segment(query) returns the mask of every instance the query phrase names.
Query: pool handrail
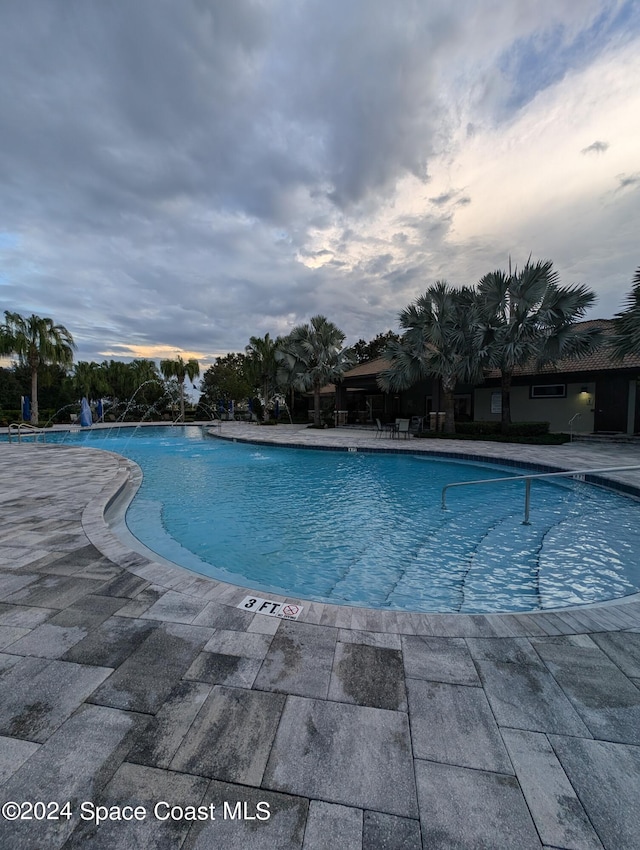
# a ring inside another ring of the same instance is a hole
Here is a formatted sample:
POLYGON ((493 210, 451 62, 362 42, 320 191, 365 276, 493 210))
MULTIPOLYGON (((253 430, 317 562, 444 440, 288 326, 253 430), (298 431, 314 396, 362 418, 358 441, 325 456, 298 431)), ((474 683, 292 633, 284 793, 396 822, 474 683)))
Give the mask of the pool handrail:
POLYGON ((34 442, 36 442, 39 436, 43 436, 43 442, 46 442, 46 430, 25 422, 16 423, 10 423, 7 429, 8 437, 8 441, 12 443, 12 434, 17 433, 19 443, 21 443, 23 437, 34 437, 34 442), (26 434, 23 434, 23 430, 25 430, 26 434))
POLYGON ((446 511, 446 492, 449 488, 456 487, 521 480, 525 480, 525 504, 523 525, 529 525, 531 480, 536 479, 556 477, 579 477, 578 480, 584 481, 586 475, 636 470, 640 470, 640 464, 631 466, 615 467, 593 469, 571 470, 547 473, 539 473, 507 477, 460 482, 455 482, 445 485, 442 490, 441 503, 441 509, 446 511))

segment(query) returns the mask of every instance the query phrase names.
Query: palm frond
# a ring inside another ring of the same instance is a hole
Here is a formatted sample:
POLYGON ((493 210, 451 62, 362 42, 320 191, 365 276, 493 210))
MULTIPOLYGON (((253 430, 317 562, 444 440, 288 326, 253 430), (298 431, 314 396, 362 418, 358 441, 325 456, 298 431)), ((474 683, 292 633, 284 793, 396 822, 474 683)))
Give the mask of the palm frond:
POLYGON ((640 354, 640 266, 635 273, 631 290, 626 297, 626 308, 614 316, 613 323, 613 334, 607 344, 613 358, 620 362, 627 356, 640 354))
POLYGON ((393 341, 386 347, 385 356, 390 362, 390 366, 381 372, 378 378, 378 385, 385 391, 399 391, 429 377, 439 378, 448 387, 455 387, 456 383, 482 379, 482 359, 478 345, 481 336, 476 332, 474 322, 478 315, 475 292, 469 287, 456 289, 440 279, 400 313, 400 326, 405 329, 400 341, 393 341))
POLYGON ((531 262, 530 257, 523 269, 510 275, 496 272, 484 277, 478 285, 478 305, 480 314, 476 331, 481 340, 479 346, 486 363, 499 368, 504 376, 534 359, 541 363, 552 362, 562 357, 580 357, 597 347, 602 338, 594 333, 574 334, 572 327, 595 301, 595 294, 583 285, 563 287, 559 286, 559 278, 550 261, 531 262))

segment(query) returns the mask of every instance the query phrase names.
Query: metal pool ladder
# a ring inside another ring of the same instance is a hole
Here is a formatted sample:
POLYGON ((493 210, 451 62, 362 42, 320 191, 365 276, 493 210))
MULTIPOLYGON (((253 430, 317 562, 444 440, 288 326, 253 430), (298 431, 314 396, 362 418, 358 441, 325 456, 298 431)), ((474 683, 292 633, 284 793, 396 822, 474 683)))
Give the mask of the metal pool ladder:
POLYGON ((467 486, 521 480, 525 480, 525 500, 523 525, 530 525, 529 518, 530 513, 531 481, 537 479, 556 477, 572 477, 585 482, 585 476, 593 474, 636 470, 640 470, 640 465, 580 470, 576 470, 516 476, 490 479, 485 479, 463 482, 457 482, 445 485, 442 490, 441 505, 442 510, 446 510, 446 491, 453 487, 467 486))
POLYGON ((10 443, 13 442, 12 437, 17 435, 18 441, 20 444, 24 438, 33 437, 35 442, 37 442, 39 436, 42 436, 42 441, 46 443, 46 431, 28 423, 20 422, 22 423, 11 423, 8 427, 8 439, 10 443))

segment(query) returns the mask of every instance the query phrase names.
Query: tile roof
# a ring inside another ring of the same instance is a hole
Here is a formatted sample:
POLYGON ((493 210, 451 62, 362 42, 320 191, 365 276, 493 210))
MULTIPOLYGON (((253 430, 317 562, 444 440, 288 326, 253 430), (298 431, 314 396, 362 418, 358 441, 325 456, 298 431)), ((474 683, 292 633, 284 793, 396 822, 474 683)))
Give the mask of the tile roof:
MULTIPOLYGON (((514 376, 547 375, 569 372, 587 372, 617 370, 628 368, 640 368, 640 354, 627 356, 621 361, 613 361, 607 347, 603 346, 585 357, 575 359, 565 358, 537 369, 535 359, 514 370, 514 376)), ((613 321, 609 319, 598 319, 576 323, 576 328, 585 329, 600 327, 604 331, 605 337, 611 335, 613 331, 613 321)), ((499 378, 500 372, 496 369, 487 374, 488 378, 499 378)))
POLYGON ((344 374, 343 378, 361 377, 368 376, 375 376, 381 371, 389 366, 390 362, 383 357, 381 357, 361 363, 351 369, 344 374))
MULTIPOLYGON (((625 357, 621 362, 614 362, 607 348, 603 346, 588 356, 576 359, 565 358, 537 369, 534 359, 527 364, 514 370, 514 376, 547 375, 570 372, 574 373, 616 370, 628 368, 640 368, 640 354, 625 357)), ((374 377, 391 364, 384 356, 358 364, 344 374, 343 379, 374 377)), ((601 327, 606 337, 613 333, 613 319, 595 319, 576 323, 575 327, 582 329, 601 327)), ((329 384, 322 388, 321 395, 335 393, 335 384, 329 384)), ((487 378, 497 378, 501 375, 497 369, 487 373, 487 378)))

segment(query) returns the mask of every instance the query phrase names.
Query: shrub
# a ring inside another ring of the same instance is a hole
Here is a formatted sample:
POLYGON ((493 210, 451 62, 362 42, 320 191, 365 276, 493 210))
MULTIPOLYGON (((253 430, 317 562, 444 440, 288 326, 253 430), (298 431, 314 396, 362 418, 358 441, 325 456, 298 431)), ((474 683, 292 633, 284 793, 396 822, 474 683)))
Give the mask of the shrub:
POLYGON ((493 421, 481 422, 462 422, 456 421, 456 431, 458 435, 469 435, 474 436, 481 435, 498 434, 501 430, 501 423, 493 421))
POLYGON ((22 421, 21 411, 18 409, 4 409, 1 414, 2 420, 5 426, 8 426, 9 424, 22 421))
MULTIPOLYGON (((460 435, 469 435, 473 436, 484 435, 493 435, 502 433, 502 426, 500 422, 490 421, 492 422, 456 422, 456 432, 460 435)), ((549 433, 549 422, 515 422, 508 425, 506 429, 506 435, 516 437, 542 436, 549 433)))
POLYGON ((517 423, 512 423, 507 426, 506 433, 513 436, 542 436, 549 433, 549 422, 515 422, 517 423))
MULTIPOLYGON (((438 432, 425 431, 415 436, 421 438, 436 439, 485 440, 483 441, 543 445, 560 445, 570 441, 570 435, 561 433, 531 433, 517 434, 509 433, 505 435, 501 433, 464 433, 461 428, 457 433, 451 435, 438 432)), ((543 425, 548 429, 548 423, 528 423, 528 425, 538 426, 543 425)), ((536 431, 536 427, 530 430, 536 431)), ((519 425, 524 423, 515 423, 519 425)))

